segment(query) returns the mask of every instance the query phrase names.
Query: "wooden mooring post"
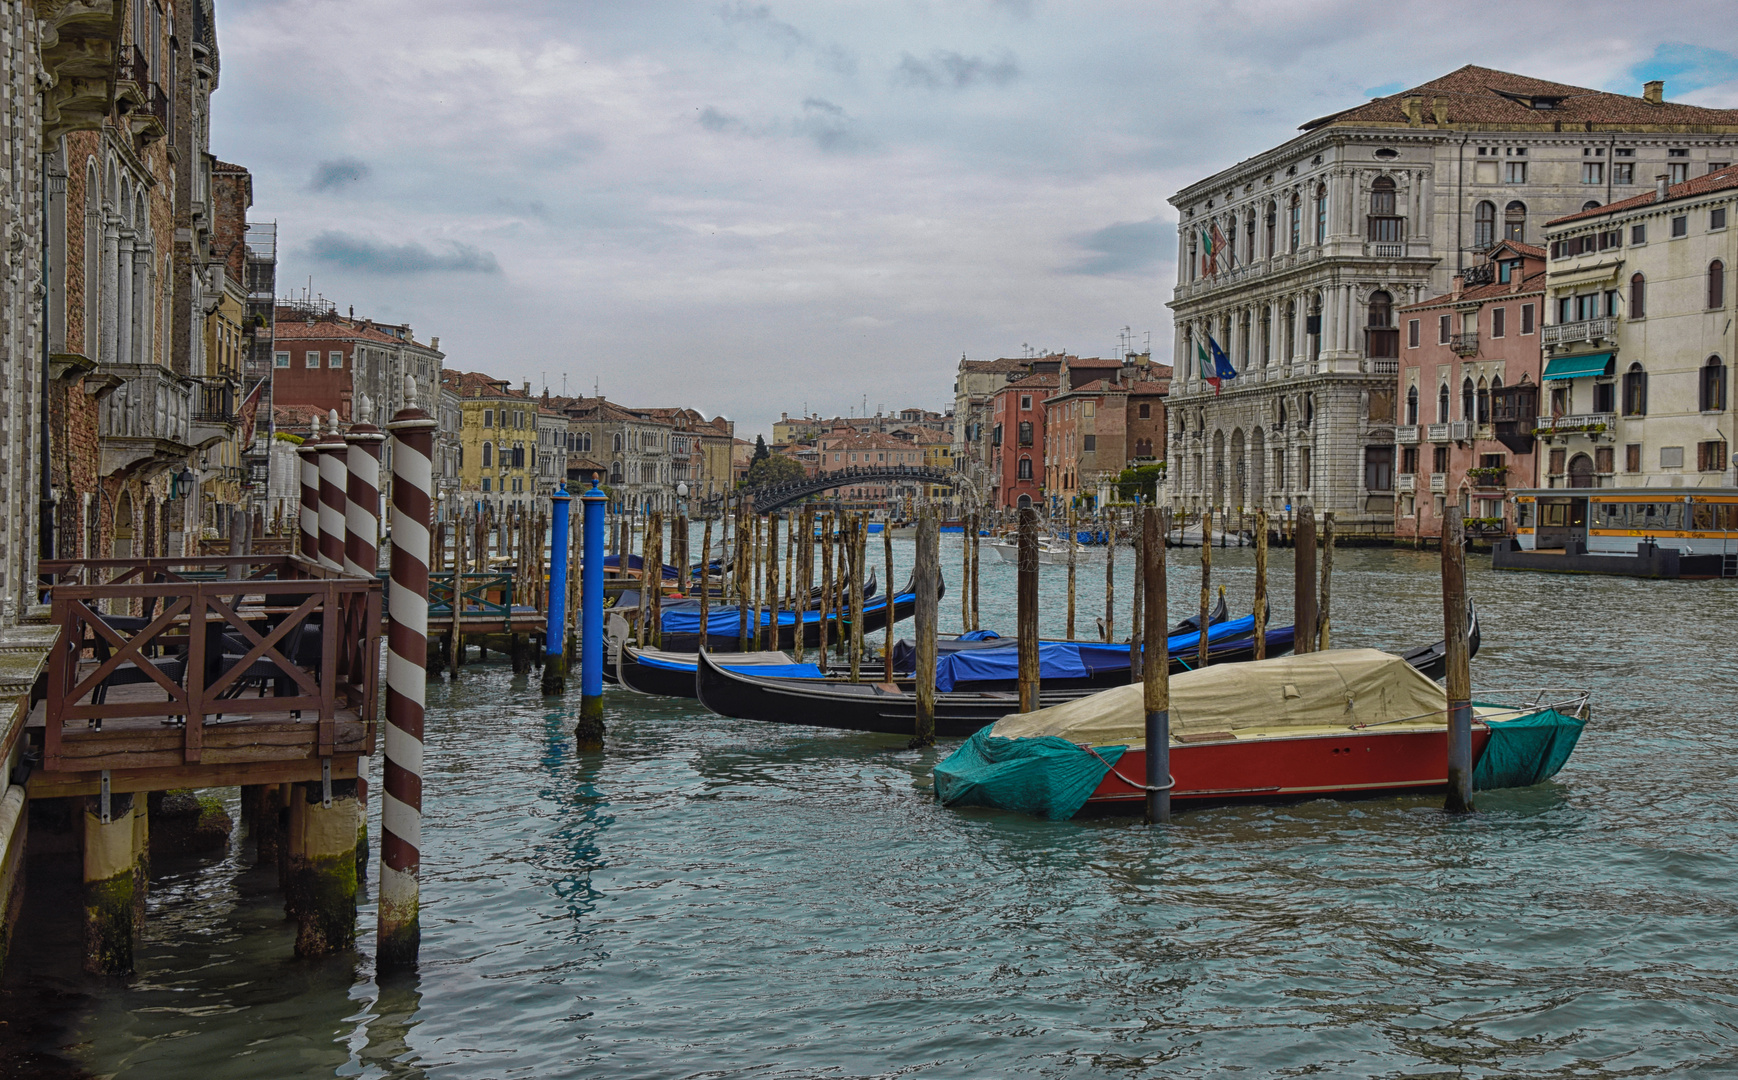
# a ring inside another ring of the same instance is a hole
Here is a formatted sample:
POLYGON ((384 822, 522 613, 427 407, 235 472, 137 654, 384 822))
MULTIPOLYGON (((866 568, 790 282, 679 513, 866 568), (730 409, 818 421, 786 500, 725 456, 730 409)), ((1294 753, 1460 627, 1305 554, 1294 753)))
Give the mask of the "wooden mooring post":
POLYGON ((710 553, 712 534, 712 520, 708 516, 704 522, 703 529, 701 563, 701 574, 699 590, 700 622, 700 632, 696 651, 709 648, 709 605, 711 589, 710 576, 710 553))
POLYGON ((1170 511, 1149 506, 1144 509, 1145 521, 1141 536, 1141 591, 1145 593, 1144 636, 1150 653, 1143 667, 1144 738, 1146 749, 1146 820, 1148 824, 1170 822, 1169 699, 1168 618, 1166 556, 1170 511))
POLYGON ((1469 813, 1474 809, 1472 798, 1471 707, 1470 664, 1467 636, 1467 600, 1463 523, 1458 513, 1450 513, 1443 522, 1441 542, 1442 584, 1446 649, 1446 680, 1448 712, 1447 739, 1447 786, 1445 809, 1451 813, 1469 813))
POLYGON ((914 611, 916 640, 915 674, 916 714, 915 731, 908 748, 919 749, 934 745, 935 731, 937 644, 940 590, 939 523, 933 506, 920 508, 916 531, 914 585, 916 595, 914 611))
POLYGON ((1255 576, 1253 609, 1254 625, 1254 660, 1266 659, 1265 635, 1267 624, 1267 565, 1269 545, 1267 513, 1265 509, 1258 509, 1255 516, 1256 524, 1255 576))
POLYGON ((1134 546, 1133 550, 1135 570, 1135 579, 1131 584, 1130 683, 1142 681, 1143 647, 1144 626, 1143 621, 1143 605, 1145 590, 1141 574, 1141 561, 1144 557, 1145 530, 1148 526, 1142 503, 1138 498, 1131 520, 1134 546))
POLYGON ((1104 642, 1109 643, 1114 642, 1114 579, 1116 536, 1116 510, 1107 510, 1106 519, 1106 536, 1105 613, 1101 634, 1104 642))
POLYGON ((832 513, 824 512, 819 515, 821 534, 818 540, 821 564, 821 587, 818 610, 818 664, 824 671, 829 665, 828 651, 830 622, 836 609, 833 604, 834 554, 832 539, 832 513))
POLYGON ((1067 575, 1066 638, 1070 641, 1075 640, 1076 630, 1077 524, 1076 510, 1071 505, 1067 514, 1068 544, 1067 575))
POLYGON ((1018 687, 1021 712, 1033 712, 1039 707, 1040 679, 1038 622, 1038 516, 1035 508, 1027 507, 1019 511, 1017 566, 1018 687))
POLYGON ((1318 626, 1317 651, 1327 651, 1330 647, 1330 624, 1331 584, 1336 534, 1334 511, 1323 511, 1320 582, 1318 606, 1318 626))
POLYGON ((850 639, 849 653, 851 682, 860 682, 864 645, 863 617, 865 600, 865 578, 867 573, 866 518, 860 513, 852 516, 848 541, 851 563, 850 588, 850 639))
POLYGON ((1200 601, 1197 652, 1197 669, 1208 666, 1209 641, 1209 619, 1211 607, 1211 539, 1213 512, 1210 507, 1203 511, 1202 521, 1201 574, 1200 601))
POLYGON ((1314 651, 1317 621, 1316 595, 1316 529, 1313 508, 1306 502, 1299 507, 1294 524, 1293 540, 1294 550, 1294 651, 1301 654, 1314 651))
POLYGON ((976 631, 980 629, 981 610, 979 602, 980 594, 980 555, 981 543, 979 514, 974 511, 971 516, 969 537, 970 555, 970 581, 971 603, 970 630, 976 631))

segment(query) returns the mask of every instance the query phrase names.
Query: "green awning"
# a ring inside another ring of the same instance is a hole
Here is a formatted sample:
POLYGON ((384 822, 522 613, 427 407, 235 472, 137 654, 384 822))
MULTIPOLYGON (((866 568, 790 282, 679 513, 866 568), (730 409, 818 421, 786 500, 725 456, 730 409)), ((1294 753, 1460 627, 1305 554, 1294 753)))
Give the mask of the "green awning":
POLYGON ((1543 376, 1544 380, 1599 376, 1612 374, 1615 366, 1613 352, 1603 352, 1569 357, 1555 357, 1548 360, 1543 376))

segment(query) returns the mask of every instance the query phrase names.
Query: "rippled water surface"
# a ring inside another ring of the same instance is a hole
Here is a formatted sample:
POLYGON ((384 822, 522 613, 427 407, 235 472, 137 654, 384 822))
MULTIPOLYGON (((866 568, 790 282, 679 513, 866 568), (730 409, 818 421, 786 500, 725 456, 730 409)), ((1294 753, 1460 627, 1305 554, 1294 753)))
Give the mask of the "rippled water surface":
MULTIPOLYGON (((932 802, 928 770, 951 746, 914 754, 892 739, 719 719, 686 702, 609 692, 607 752, 576 755, 569 735, 577 699, 550 705, 502 666, 471 667, 459 684, 430 684, 421 973, 379 985, 372 980, 372 906, 357 956, 299 963, 270 873, 242 868, 242 858, 159 867, 137 977, 87 980, 37 893, 6 983, 11 998, 50 996, 59 1054, 93 1073, 129 1077, 426 1076, 430 1077, 1185 1076, 1723 1076, 1738 1072, 1738 902, 1734 893, 1734 585, 1491 573, 1475 555, 1470 578, 1485 628, 1475 687, 1586 686, 1595 690, 1595 718, 1565 771, 1545 786, 1480 795, 1477 816, 1451 821, 1426 797, 1195 810, 1161 831, 1122 817, 1051 823, 987 810, 949 811, 932 802)), ((1408 551, 1340 550, 1332 589, 1336 644, 1402 648, 1441 637, 1436 558, 1408 551)), ((1012 573, 984 549, 984 623, 1012 628, 1012 573)), ((1252 558, 1215 550, 1215 579, 1247 606, 1252 558)), ((1173 619, 1196 600, 1198 556, 1172 551, 1173 619)), ((1080 629, 1104 609, 1101 559, 1081 562, 1080 629)), ((1064 570, 1045 568, 1045 632, 1062 632, 1064 570)), ((1289 551, 1274 551, 1275 617, 1289 608, 1289 551)), ((1128 553, 1118 571, 1118 637, 1128 628, 1128 553)), ((957 583, 957 538, 943 569, 957 583)), ((960 618, 950 592, 944 630, 960 618)), ((898 542, 902 581, 911 545, 898 542)))

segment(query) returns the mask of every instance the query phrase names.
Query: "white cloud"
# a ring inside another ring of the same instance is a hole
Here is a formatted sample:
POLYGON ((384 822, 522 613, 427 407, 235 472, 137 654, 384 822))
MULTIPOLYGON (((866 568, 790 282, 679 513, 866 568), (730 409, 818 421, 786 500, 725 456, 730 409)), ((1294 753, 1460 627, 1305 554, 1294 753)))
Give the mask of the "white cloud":
MULTIPOLYGON (((255 171, 256 218, 279 221, 285 288, 313 274, 316 292, 440 337, 454 366, 588 387, 597 376, 613 399, 725 412, 751 432, 804 400, 827 411, 903 393, 901 405, 946 403, 958 354, 1009 355, 1026 340, 1088 352, 1112 351, 1121 326, 1152 331, 1156 351, 1168 353, 1174 217, 1164 200, 1179 187, 1292 136, 1302 121, 1359 102, 1365 88, 1416 83, 1470 62, 1637 93, 1632 71, 1668 40, 1725 41, 1738 26, 1733 5, 1687 2, 1646 21, 1611 0, 1579 4, 1570 28, 1557 5, 1509 6, 1472 19, 1465 7, 1380 19, 1352 0, 1044 4, 1025 2, 578 4, 549 0, 480 4, 451 0, 235 0, 222 7, 223 86, 214 97, 214 152, 255 171)), ((1697 97, 1731 99, 1731 86, 1708 85, 1697 97)))

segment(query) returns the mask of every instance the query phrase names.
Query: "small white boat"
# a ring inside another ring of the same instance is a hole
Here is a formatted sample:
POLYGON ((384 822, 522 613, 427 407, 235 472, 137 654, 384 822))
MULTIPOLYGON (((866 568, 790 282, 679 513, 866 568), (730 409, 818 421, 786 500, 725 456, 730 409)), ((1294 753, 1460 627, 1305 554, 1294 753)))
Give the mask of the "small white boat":
MULTIPOLYGON (((1040 564, 1055 565, 1066 565, 1068 561, 1068 545, 1065 541, 1041 536, 1038 540, 1038 556, 1040 564)), ((1018 564, 1018 544, 1016 540, 985 540, 984 545, 995 550, 1003 562, 1018 564)), ((1075 548, 1077 562, 1102 554, 1102 548, 1089 548, 1082 545, 1075 548)))

